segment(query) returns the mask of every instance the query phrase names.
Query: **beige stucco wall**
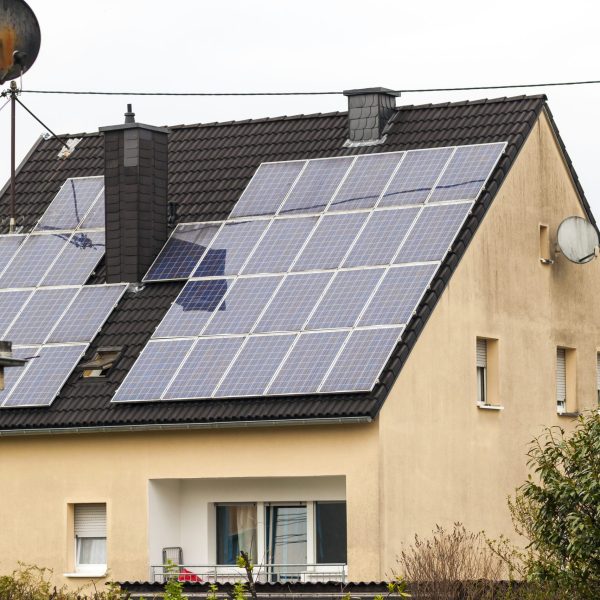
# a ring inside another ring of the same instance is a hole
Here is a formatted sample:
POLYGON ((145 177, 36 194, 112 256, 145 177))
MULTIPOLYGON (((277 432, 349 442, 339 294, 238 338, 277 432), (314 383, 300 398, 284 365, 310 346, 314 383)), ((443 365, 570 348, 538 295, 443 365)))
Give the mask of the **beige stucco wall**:
POLYGON ((450 528, 458 520, 474 531, 485 529, 490 536, 513 533, 506 498, 526 477, 525 456, 528 442, 546 425, 572 426, 572 419, 557 416, 555 386, 556 346, 576 348, 576 380, 578 409, 596 406, 596 350, 600 345, 600 259, 586 265, 573 265, 558 253, 552 266, 539 262, 539 224, 548 224, 554 253, 557 227, 566 216, 584 214, 545 115, 541 116, 419 339, 380 415, 381 504, 381 561, 383 574, 392 571, 402 543, 416 533, 428 535, 437 523, 450 528), (476 406, 475 338, 480 337, 498 339, 498 399, 503 411, 482 410, 476 406))
POLYGON ((600 292, 600 260, 584 266, 574 266, 558 255, 555 265, 543 266, 539 260, 538 224, 548 223, 553 240, 559 223, 566 216, 583 213, 544 116, 529 139, 422 334, 377 421, 368 425, 274 428, 0 438, 0 573, 12 569, 19 560, 53 568, 57 583, 81 584, 61 577, 74 567, 68 504, 106 501, 108 508, 108 561, 112 580, 143 580, 148 578, 148 481, 158 479, 338 476, 345 477, 348 514, 348 555, 351 580, 377 580, 391 573, 402 541, 408 541, 415 532, 426 534, 438 523, 446 526, 459 519, 472 529, 485 529, 492 535, 511 532, 505 497, 525 478, 525 445, 544 423, 567 425, 569 419, 556 417, 554 379, 556 345, 577 348, 577 391, 580 408, 595 403, 595 352, 600 343, 600 314, 593 300, 600 292), (475 336, 498 338, 499 398, 504 411, 479 410, 475 403, 475 336))

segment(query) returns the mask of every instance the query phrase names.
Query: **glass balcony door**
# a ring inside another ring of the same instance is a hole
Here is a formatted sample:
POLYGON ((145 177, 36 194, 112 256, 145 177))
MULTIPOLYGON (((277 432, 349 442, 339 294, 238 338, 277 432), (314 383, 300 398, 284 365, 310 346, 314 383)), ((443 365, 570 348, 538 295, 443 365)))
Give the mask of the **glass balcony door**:
POLYGON ((270 581, 284 581, 298 578, 298 565, 305 565, 307 561, 307 506, 266 505, 266 540, 267 562, 273 565, 283 565, 281 566, 272 566, 270 581))

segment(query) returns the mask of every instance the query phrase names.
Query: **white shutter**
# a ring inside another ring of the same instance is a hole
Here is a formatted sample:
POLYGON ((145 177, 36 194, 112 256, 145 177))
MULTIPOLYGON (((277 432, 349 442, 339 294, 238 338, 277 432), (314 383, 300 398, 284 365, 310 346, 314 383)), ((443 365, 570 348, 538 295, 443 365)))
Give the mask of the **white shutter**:
POLYGON ((598 353, 597 356, 597 390, 600 391, 600 353, 598 353))
POLYGON ((476 351, 476 362, 477 360, 476 367, 482 367, 487 368, 487 340, 485 339, 477 338, 476 351))
POLYGON ((74 508, 74 528, 76 537, 85 538, 106 538, 106 504, 76 504, 74 508))
POLYGON ((566 371, 565 348, 557 348, 556 375, 556 394, 557 406, 564 408, 566 403, 566 371))

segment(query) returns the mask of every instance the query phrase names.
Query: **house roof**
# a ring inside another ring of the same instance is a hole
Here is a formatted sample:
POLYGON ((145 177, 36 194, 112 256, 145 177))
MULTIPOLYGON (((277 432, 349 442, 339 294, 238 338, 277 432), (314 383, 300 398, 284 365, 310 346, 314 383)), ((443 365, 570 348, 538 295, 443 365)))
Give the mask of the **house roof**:
MULTIPOLYGON (((185 426, 267 421, 342 420, 374 418, 486 211, 538 117, 546 105, 546 96, 522 96, 479 101, 398 107, 386 127, 384 144, 359 148, 345 148, 348 115, 344 112, 170 127, 169 140, 169 200, 178 203, 177 222, 191 222, 225 219, 260 163, 264 162, 507 141, 506 151, 430 287, 372 393, 363 393, 149 403, 133 405, 110 403, 111 398, 182 287, 182 282, 147 284, 141 291, 126 293, 86 353, 84 360, 92 358, 99 347, 124 346, 122 357, 105 378, 85 379, 75 370, 49 408, 0 409, 0 431, 47 430, 149 426, 185 426)), ((19 169, 17 177, 18 222, 27 230, 34 226, 66 178, 103 175, 103 142, 101 134, 84 134, 71 156, 65 160, 59 159, 60 143, 53 139, 40 139, 19 169)), ((0 211, 5 214, 9 198, 6 188, 0 198, 0 211)), ((574 171, 572 173, 588 215, 592 216, 574 171)), ((102 263, 90 283, 103 283, 102 263)))

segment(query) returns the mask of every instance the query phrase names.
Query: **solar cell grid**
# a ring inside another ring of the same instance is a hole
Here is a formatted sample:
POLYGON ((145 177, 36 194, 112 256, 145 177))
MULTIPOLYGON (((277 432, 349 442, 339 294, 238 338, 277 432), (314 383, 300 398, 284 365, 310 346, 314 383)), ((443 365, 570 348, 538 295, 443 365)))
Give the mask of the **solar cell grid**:
POLYGON ((399 168, 393 177, 378 206, 397 206, 422 203, 426 200, 453 151, 452 147, 426 150, 417 150, 407 152, 399 168))
POLYGON ((348 171, 354 159, 352 156, 330 159, 310 160, 280 210, 280 214, 293 213, 317 213, 325 209, 335 191, 348 171))
POLYGON ((81 229, 88 229, 105 228, 105 194, 103 188, 98 197, 85 217, 79 227, 81 229))
POLYGON ((1 339, 8 339, 5 334, 8 328, 34 291, 32 290, 20 290, 18 291, 0 291, 0 335, 1 339))
POLYGON ((420 214, 414 226, 395 259, 394 264, 427 261, 437 261, 443 259, 461 227, 473 204, 468 202, 459 204, 438 205, 426 206, 420 214))
POLYGON ((194 343, 194 340, 170 340, 150 341, 144 348, 141 354, 112 399, 112 402, 131 402, 156 400, 160 399, 165 389, 194 343))
POLYGON ((237 275, 240 271, 250 254, 269 224, 269 220, 256 220, 252 221, 227 222, 213 240, 207 252, 194 272, 194 277, 201 277, 231 275, 237 275))
MULTIPOLYGON (((2 406, 6 399, 10 394, 18 381, 26 370, 35 360, 31 360, 22 367, 12 367, 5 369, 4 380, 4 389, 0 391, 0 406, 2 406)), ((14 346, 12 350, 14 358, 23 359, 29 359, 34 357, 39 353, 40 347, 36 346, 22 347, 14 346)))
POLYGON ((146 275, 142 281, 156 281, 161 280, 184 279, 190 276, 212 240, 221 226, 221 223, 200 223, 198 224, 184 224, 178 225, 171 235, 165 246, 161 251, 146 275))
POLYGON ((323 393, 358 391, 370 391, 377 381, 385 364, 393 351, 399 339, 403 329, 402 327, 357 330, 352 332, 345 346, 322 385, 319 391, 323 393))
POLYGON ((208 280, 196 280, 188 281, 153 334, 152 338, 193 336, 199 335, 212 315, 217 309, 223 311, 227 309, 227 302, 221 303, 233 281, 232 279, 210 279, 208 280))
POLYGON ((32 359, 31 364, 5 401, 3 406, 7 407, 40 406, 49 406, 57 395, 75 366, 79 361, 87 348, 86 344, 63 346, 43 346, 36 358, 32 359))
POLYGON ((274 214, 279 208, 294 182, 307 161, 294 161, 281 163, 265 163, 261 164, 232 211, 231 217, 257 216, 274 214))
POLYGON ((4 235, 0 236, 0 275, 11 260, 15 255, 19 247, 27 236, 11 234, 13 235, 4 235))
POLYGON ((219 338, 200 338, 184 362, 181 369, 164 395, 164 399, 182 399, 209 398, 244 341, 244 337, 223 337, 219 338))
POLYGON ((398 164, 402 158, 404 153, 398 153, 362 155, 357 158, 343 184, 329 205, 328 210, 334 211, 374 207, 398 164))

